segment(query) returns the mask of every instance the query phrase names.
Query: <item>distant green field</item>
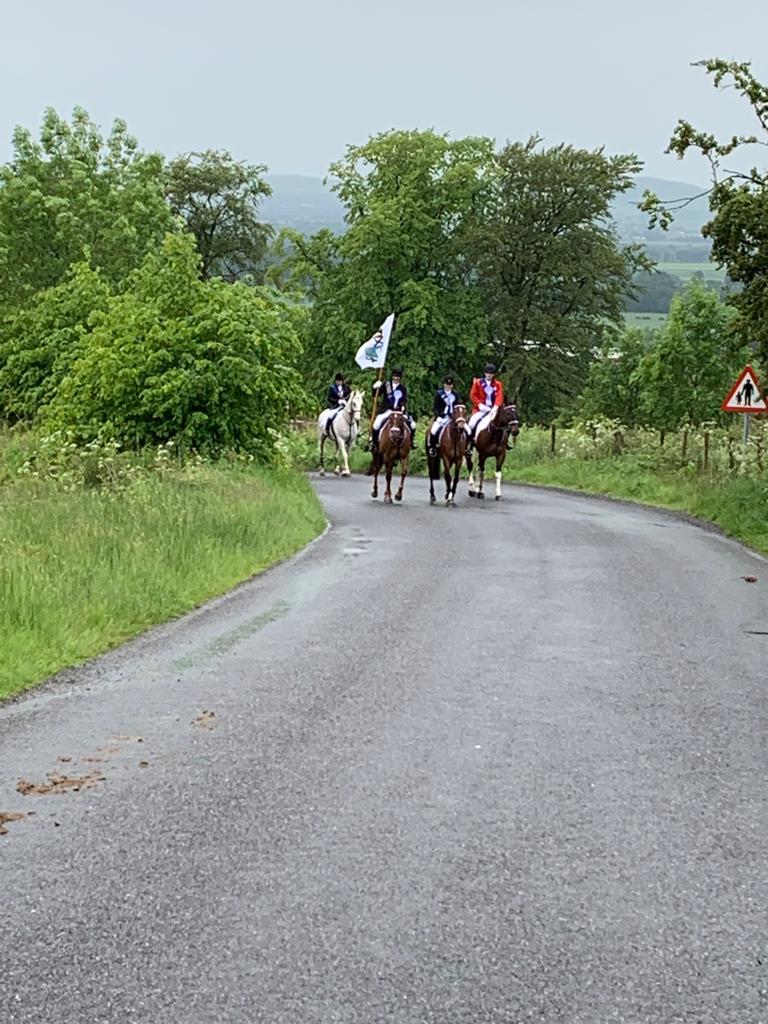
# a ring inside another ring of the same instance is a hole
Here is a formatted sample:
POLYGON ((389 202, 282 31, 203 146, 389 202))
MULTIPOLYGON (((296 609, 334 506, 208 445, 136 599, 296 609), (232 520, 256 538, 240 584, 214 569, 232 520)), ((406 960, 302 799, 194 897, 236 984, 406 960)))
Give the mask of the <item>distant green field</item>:
POLYGON ((690 280, 696 272, 700 272, 705 280, 721 282, 725 280, 725 270, 717 267, 712 262, 661 262, 656 265, 659 270, 676 276, 685 281, 690 280))
POLYGON ((667 320, 667 313, 626 312, 625 315, 625 322, 628 327, 652 330, 661 328, 667 320))

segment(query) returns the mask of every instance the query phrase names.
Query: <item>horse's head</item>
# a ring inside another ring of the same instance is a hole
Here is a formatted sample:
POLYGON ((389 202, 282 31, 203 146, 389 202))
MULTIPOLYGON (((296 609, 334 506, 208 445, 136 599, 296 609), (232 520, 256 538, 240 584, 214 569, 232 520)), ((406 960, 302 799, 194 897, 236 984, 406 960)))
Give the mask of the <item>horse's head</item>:
POLYGON ((349 405, 354 421, 359 424, 364 399, 363 392, 358 390, 354 390, 348 399, 349 405))
POLYGON ((393 411, 388 420, 388 432, 390 440, 393 445, 399 446, 403 441, 405 434, 405 420, 403 412, 399 411, 393 411))
POLYGON ((455 404, 452 413, 452 422, 458 427, 463 430, 467 422, 467 410, 465 405, 461 404, 455 404))
POLYGON ((517 407, 514 403, 509 403, 501 407, 496 420, 496 426, 503 430, 507 430, 511 436, 517 436, 520 431, 520 422, 517 407))

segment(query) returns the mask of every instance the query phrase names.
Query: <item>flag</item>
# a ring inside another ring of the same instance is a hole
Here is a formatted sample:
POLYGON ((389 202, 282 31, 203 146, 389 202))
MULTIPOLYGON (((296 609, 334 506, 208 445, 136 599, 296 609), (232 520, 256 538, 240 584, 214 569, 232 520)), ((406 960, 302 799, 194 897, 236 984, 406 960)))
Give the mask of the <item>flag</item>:
POLYGON ((391 334, 394 322, 395 314, 391 313, 385 320, 380 327, 369 340, 363 343, 358 350, 354 360, 361 369, 379 369, 384 367, 391 334))

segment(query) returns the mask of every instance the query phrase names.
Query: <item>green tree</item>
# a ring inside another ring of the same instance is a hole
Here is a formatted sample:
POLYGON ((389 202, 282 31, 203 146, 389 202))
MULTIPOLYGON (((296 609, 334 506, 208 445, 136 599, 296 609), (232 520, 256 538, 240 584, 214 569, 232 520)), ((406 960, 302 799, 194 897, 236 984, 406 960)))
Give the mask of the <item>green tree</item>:
POLYGON ((628 329, 616 338, 606 338, 597 357, 590 366, 585 389, 574 405, 574 411, 581 418, 605 417, 620 421, 629 427, 643 423, 645 414, 642 387, 637 371, 640 363, 648 351, 648 343, 643 332, 636 329, 628 329))
POLYGON ((177 158, 168 165, 167 197, 173 211, 181 216, 196 240, 201 259, 200 271, 203 278, 220 277, 233 282, 246 273, 261 278, 262 266, 272 228, 261 221, 259 210, 262 200, 271 194, 271 188, 262 176, 268 168, 236 161, 228 152, 208 150, 201 153, 190 153, 177 158))
POLYGON ((143 445, 173 441, 198 449, 243 448, 267 457, 272 449, 271 432, 285 427, 293 406, 299 406, 303 399, 296 365, 302 355, 290 311, 279 301, 245 284, 228 285, 219 280, 201 281, 198 256, 192 235, 168 235, 159 251, 149 255, 121 292, 110 299, 104 312, 97 315, 81 343, 82 351, 44 415, 51 426, 71 428, 82 440, 104 435, 131 444, 143 445))
POLYGON ((484 232, 480 238, 479 267, 486 294, 495 360, 507 377, 509 390, 520 394, 526 416, 548 417, 582 391, 593 354, 604 336, 622 325, 627 297, 634 295, 633 273, 650 265, 639 246, 621 247, 609 211, 616 196, 630 189, 641 164, 633 155, 606 156, 601 149, 591 152, 564 145, 543 149, 537 136, 524 143, 510 144, 498 154, 492 199, 484 232))
POLYGON ((643 392, 643 403, 649 422, 658 428, 673 429, 683 425, 695 425, 718 418, 721 403, 738 371, 748 359, 748 351, 739 341, 734 331, 735 310, 720 299, 716 292, 693 280, 681 295, 673 299, 667 323, 652 348, 638 364, 637 378, 643 392))
MULTIPOLYGON (((694 63, 711 75, 714 87, 730 86, 747 101, 757 121, 758 133, 750 136, 734 136, 721 142, 711 133, 694 128, 687 120, 679 120, 667 149, 681 159, 691 151, 698 151, 708 162, 713 182, 708 192, 712 219, 702 228, 702 234, 712 240, 712 258, 727 270, 729 279, 741 287, 728 297, 741 313, 740 329, 745 338, 756 344, 763 359, 768 358, 768 170, 755 167, 746 172, 728 170, 723 164, 737 149, 757 143, 768 145, 768 88, 755 78, 749 62, 710 59, 694 63)), ((696 197, 665 203, 655 194, 646 191, 641 207, 651 214, 651 223, 667 227, 673 218, 675 211, 696 197)))
POLYGON ((51 109, 45 111, 39 142, 28 131, 19 127, 14 131, 12 160, 0 168, 0 305, 24 302, 34 293, 62 282, 72 264, 85 258, 102 272, 109 283, 117 283, 139 264, 173 226, 173 217, 163 195, 163 158, 158 154, 142 154, 123 121, 117 119, 106 139, 83 108, 76 108, 69 123, 51 109))
POLYGON ((35 293, 29 303, 10 312, 0 323, 0 417, 7 422, 33 421, 41 410, 53 399, 59 386, 81 352, 82 340, 94 318, 106 308, 111 292, 105 278, 86 263, 74 264, 65 280, 52 287, 35 293))
POLYGON ((306 347, 311 357, 306 375, 314 392, 321 394, 334 370, 348 370, 357 347, 393 310, 397 315, 389 362, 403 364, 416 411, 430 408, 432 391, 441 373, 450 369, 467 383, 488 333, 475 267, 468 251, 483 214, 493 153, 492 141, 473 137, 455 141, 432 131, 391 131, 374 137, 362 146, 349 147, 344 158, 330 167, 334 188, 346 207, 347 232, 337 237, 326 230, 307 240, 295 232, 285 232, 289 253, 282 267, 283 281, 302 288, 311 302, 306 347))

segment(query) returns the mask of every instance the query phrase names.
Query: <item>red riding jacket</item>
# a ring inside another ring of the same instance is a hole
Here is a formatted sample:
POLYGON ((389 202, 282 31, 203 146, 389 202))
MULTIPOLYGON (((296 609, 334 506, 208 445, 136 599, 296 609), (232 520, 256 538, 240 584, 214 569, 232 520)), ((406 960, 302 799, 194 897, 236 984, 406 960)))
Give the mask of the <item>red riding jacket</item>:
POLYGON ((479 412, 481 404, 490 404, 491 407, 501 406, 504 402, 503 387, 501 381, 494 378, 491 383, 493 394, 492 402, 488 403, 486 392, 483 383, 483 378, 475 378, 470 389, 470 400, 473 404, 473 413, 479 412))

